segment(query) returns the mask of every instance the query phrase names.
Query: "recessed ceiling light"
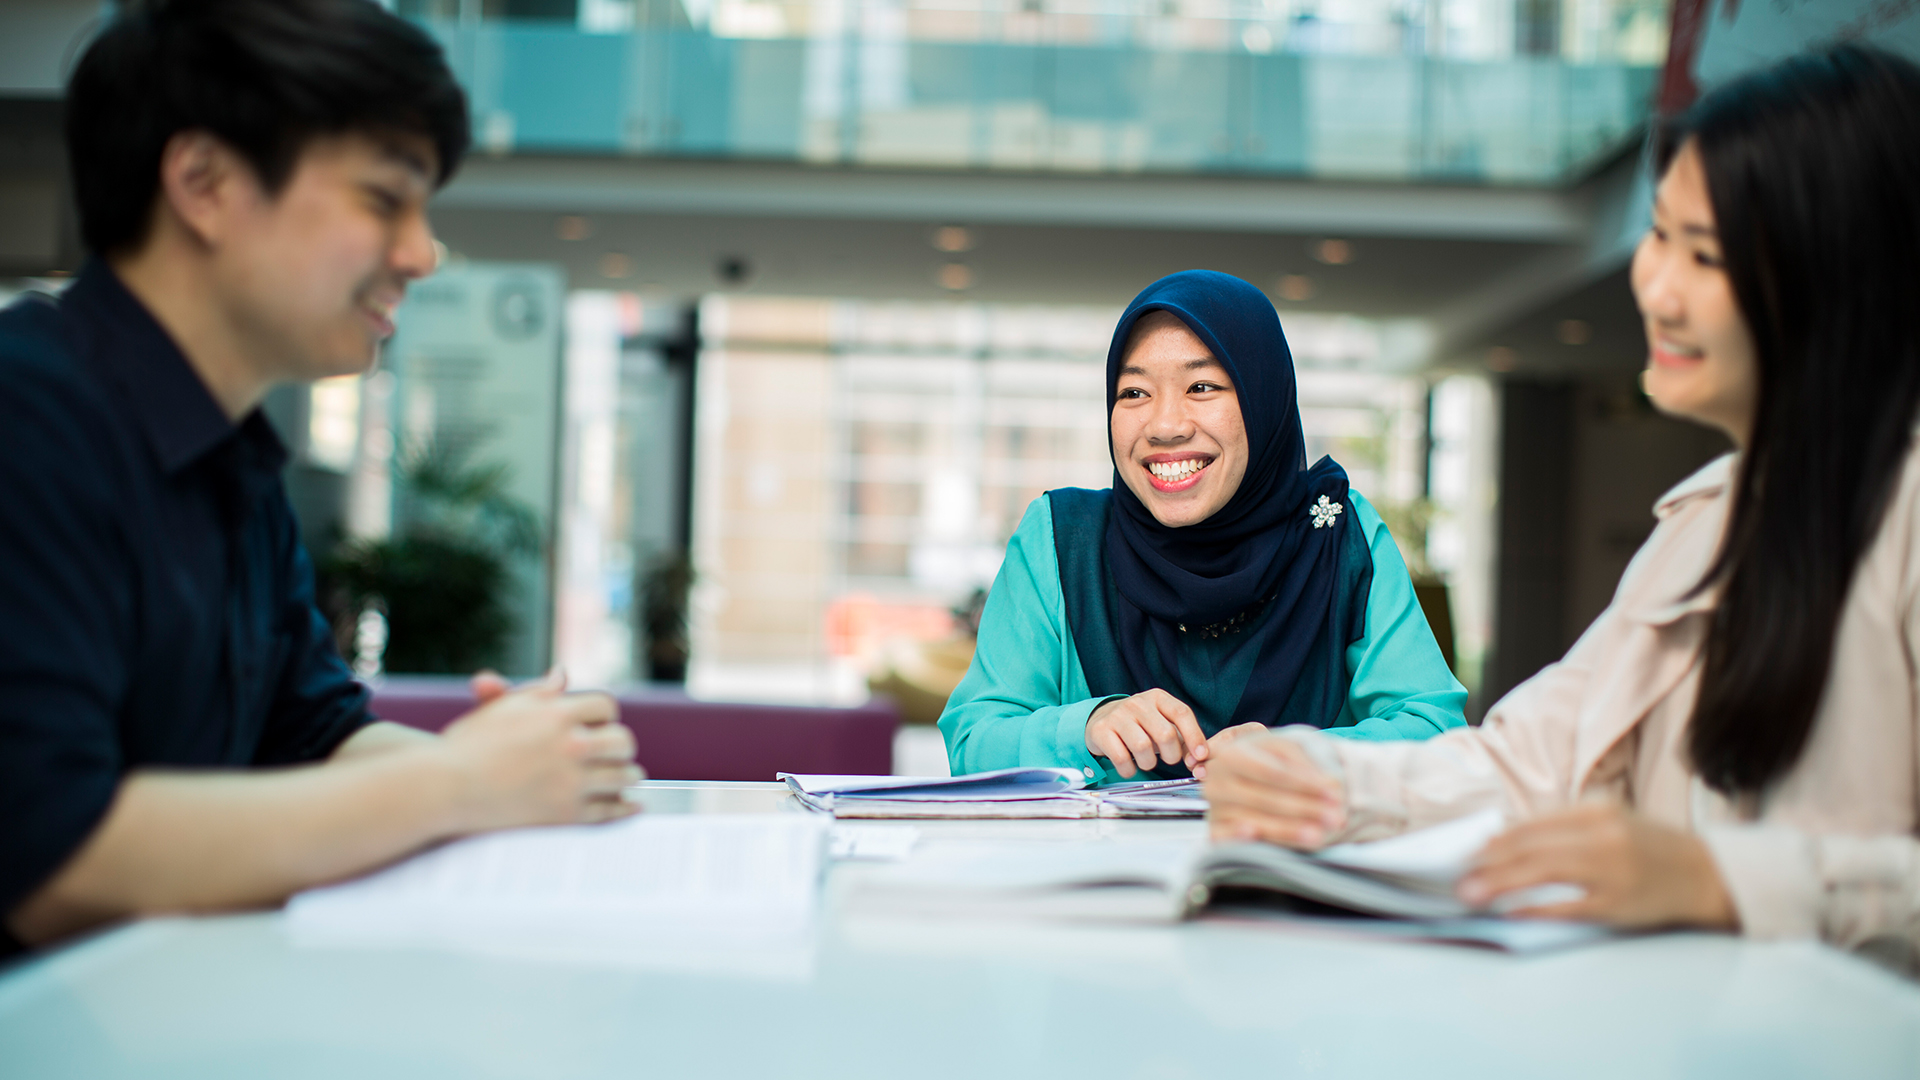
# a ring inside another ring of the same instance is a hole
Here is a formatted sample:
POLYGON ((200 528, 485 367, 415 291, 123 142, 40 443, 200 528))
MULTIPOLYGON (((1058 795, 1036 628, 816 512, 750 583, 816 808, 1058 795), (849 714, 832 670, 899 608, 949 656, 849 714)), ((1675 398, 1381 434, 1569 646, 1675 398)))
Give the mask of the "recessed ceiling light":
POLYGON ((1511 372, 1515 367, 1519 356, 1514 349, 1504 346, 1494 346, 1488 350, 1486 358, 1486 365, 1488 369, 1497 372, 1511 372))
POLYGON ((1567 319, 1559 322, 1556 327, 1556 336, 1561 343, 1572 346, 1584 345, 1590 341, 1592 336, 1592 326, 1585 321, 1578 319, 1567 319))
POLYGON ((632 260, 626 254, 618 252, 607 252, 600 260, 599 269, 602 276, 611 279, 626 279, 632 272, 632 260))
POLYGON ((555 229, 557 238, 566 241, 579 241, 588 238, 592 232, 592 227, 587 218, 576 215, 566 215, 557 219, 555 229))
POLYGON ((1306 301, 1315 294, 1315 287, 1312 279, 1304 275, 1290 274, 1280 278, 1276 286, 1276 291, 1281 298, 1294 302, 1306 301))
POLYGON ((933 246, 943 252, 956 253, 972 250, 975 240, 969 229, 957 226, 946 226, 935 230, 932 239, 933 246))
POLYGON ((1313 255, 1319 261, 1328 265, 1345 265, 1354 259, 1354 251, 1350 242, 1342 239, 1322 239, 1314 246, 1313 255))
POLYGON ((973 282, 973 274, 969 267, 961 263, 947 263, 941 267, 938 276, 939 283, 943 288, 954 291, 968 290, 973 282))

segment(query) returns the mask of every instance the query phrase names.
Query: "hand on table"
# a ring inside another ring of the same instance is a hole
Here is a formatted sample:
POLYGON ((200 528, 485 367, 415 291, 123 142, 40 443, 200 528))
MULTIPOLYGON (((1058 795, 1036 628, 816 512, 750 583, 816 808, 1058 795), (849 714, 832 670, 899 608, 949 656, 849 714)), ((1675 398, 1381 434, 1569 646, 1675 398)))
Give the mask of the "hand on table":
POLYGON ((629 815, 638 809, 623 796, 623 789, 645 777, 635 764, 632 735, 617 720, 617 705, 607 694, 565 694, 565 677, 557 669, 541 681, 514 691, 497 675, 488 671, 475 676, 472 689, 479 707, 447 726, 442 747, 460 782, 463 832, 522 826, 604 821, 629 815))
POLYGON ((1345 797, 1341 785, 1316 767, 1296 741, 1276 733, 1237 738, 1213 755, 1204 784, 1211 835, 1216 842, 1263 841, 1298 849, 1315 850, 1345 822, 1345 797))
POLYGON ((1197 764, 1188 767, 1195 778, 1204 780, 1209 772, 1205 762, 1213 760, 1227 744, 1246 736, 1263 733, 1269 730, 1266 725, 1256 722, 1248 722, 1219 730, 1204 744, 1204 755, 1197 764))
POLYGON ((1205 736, 1191 708, 1167 692, 1157 688, 1103 704, 1093 711, 1086 726, 1085 745, 1090 753, 1108 758, 1123 779, 1155 768, 1161 764, 1184 764, 1195 777, 1206 776, 1205 763, 1216 748, 1249 729, 1264 729, 1258 724, 1246 724, 1218 732, 1211 741, 1205 736))
POLYGON ((1738 928, 1738 917, 1724 883, 1704 843, 1693 834, 1637 816, 1617 805, 1593 804, 1555 813, 1516 826, 1489 842, 1457 890, 1463 901, 1478 906, 1512 891, 1548 884, 1569 884, 1585 891, 1583 898, 1514 910, 1516 916, 1594 921, 1628 929, 1686 925, 1725 929, 1738 928))

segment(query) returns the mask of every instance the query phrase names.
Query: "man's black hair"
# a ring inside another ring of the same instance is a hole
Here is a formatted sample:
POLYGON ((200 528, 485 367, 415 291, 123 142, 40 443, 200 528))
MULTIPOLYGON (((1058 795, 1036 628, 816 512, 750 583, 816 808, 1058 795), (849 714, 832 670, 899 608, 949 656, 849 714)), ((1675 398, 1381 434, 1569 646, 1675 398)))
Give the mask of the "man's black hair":
POLYGON ((204 130, 223 141, 247 160, 268 192, 281 191, 305 145, 314 137, 351 133, 421 136, 433 142, 439 185, 449 179, 470 142, 466 101, 439 47, 425 32, 367 0, 129 0, 87 50, 70 79, 67 95, 66 136, 83 241, 96 254, 114 253, 144 241, 159 187, 159 166, 166 143, 181 131, 204 130))

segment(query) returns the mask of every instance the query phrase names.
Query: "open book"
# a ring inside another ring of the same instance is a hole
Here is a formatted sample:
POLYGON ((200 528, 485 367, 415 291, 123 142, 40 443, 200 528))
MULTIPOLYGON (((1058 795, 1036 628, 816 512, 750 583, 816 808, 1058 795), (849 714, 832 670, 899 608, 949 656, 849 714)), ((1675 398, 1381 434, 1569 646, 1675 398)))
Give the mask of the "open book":
POLYGON ((1225 906, 1240 914, 1249 896, 1304 901, 1319 914, 1327 909, 1375 918, 1342 925, 1363 931, 1380 918, 1399 921, 1378 925, 1393 936, 1465 940, 1523 951, 1602 937, 1603 931, 1582 925, 1511 921, 1498 918, 1499 911, 1555 899, 1565 891, 1505 898, 1497 910, 1475 911, 1455 897, 1453 888, 1474 857, 1504 826, 1501 813, 1491 810, 1378 842, 1337 845, 1309 855, 1259 843, 1210 846, 1191 841, 948 844, 862 880, 848 901, 855 908, 911 914, 965 914, 1173 921, 1225 906))
POLYGON ((842 818, 1082 818, 1105 817, 1201 817, 1207 808, 1197 781, 1189 779, 1139 781, 1088 789, 1084 775, 1073 769, 1030 767, 1006 769, 946 778, 799 774, 779 773, 797 799, 810 808, 842 818))

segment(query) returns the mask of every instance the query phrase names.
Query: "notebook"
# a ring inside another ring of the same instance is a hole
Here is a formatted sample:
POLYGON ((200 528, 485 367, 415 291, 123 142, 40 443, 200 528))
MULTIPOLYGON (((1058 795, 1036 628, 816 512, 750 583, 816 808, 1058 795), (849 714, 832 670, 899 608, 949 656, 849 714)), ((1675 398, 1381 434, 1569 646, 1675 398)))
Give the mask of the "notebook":
POLYGON ((1004 769, 955 777, 888 777, 778 773, 799 801, 810 808, 840 818, 890 818, 925 819, 1155 817, 1200 817, 1207 809, 1198 781, 1188 779, 1137 781, 1090 789, 1083 774, 1073 769, 1032 767, 1004 769))

